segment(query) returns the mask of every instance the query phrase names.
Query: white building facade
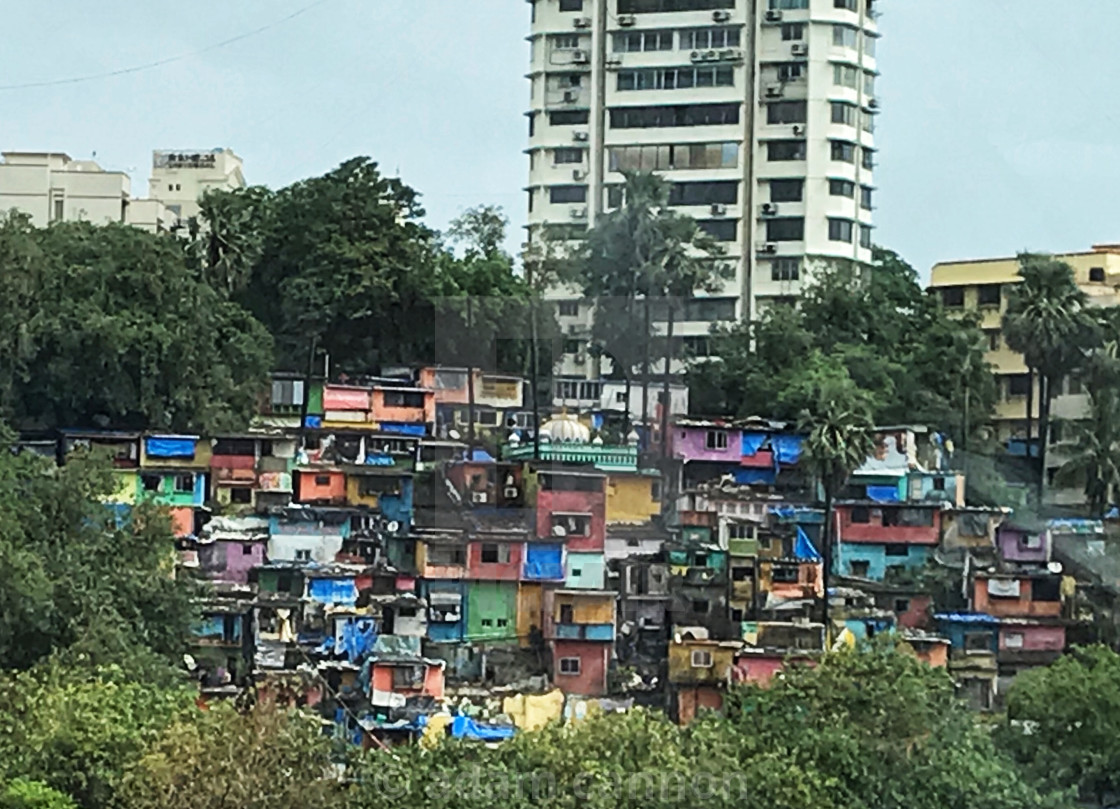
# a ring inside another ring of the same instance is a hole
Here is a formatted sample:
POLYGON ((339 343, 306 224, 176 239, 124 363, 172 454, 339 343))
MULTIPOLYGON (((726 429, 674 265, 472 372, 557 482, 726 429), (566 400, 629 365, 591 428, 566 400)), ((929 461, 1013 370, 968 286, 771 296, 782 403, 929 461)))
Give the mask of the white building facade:
MULTIPOLYGON (((675 330, 699 354, 713 323, 753 317, 770 304, 797 297, 816 266, 835 259, 870 262, 875 160, 874 123, 877 112, 875 45, 879 36, 873 0, 529 0, 532 5, 529 130, 528 241, 538 240, 546 227, 557 237, 588 227, 599 214, 621 205, 622 170, 656 171, 673 184, 671 204, 723 243, 736 275, 719 291, 694 301, 675 330)), ((562 324, 573 336, 587 325, 587 304, 571 289, 557 290, 562 324)))
POLYGON ((7 151, 0 154, 0 213, 14 209, 29 215, 35 226, 44 227, 52 222, 71 221, 87 221, 97 224, 129 222, 130 193, 130 177, 125 173, 105 170, 93 160, 74 160, 64 153, 7 151))
POLYGON ((245 187, 242 159, 229 149, 220 148, 209 150, 161 150, 153 152, 152 170, 148 188, 149 197, 162 202, 175 217, 184 222, 197 215, 199 211, 198 201, 207 190, 232 190, 245 187))

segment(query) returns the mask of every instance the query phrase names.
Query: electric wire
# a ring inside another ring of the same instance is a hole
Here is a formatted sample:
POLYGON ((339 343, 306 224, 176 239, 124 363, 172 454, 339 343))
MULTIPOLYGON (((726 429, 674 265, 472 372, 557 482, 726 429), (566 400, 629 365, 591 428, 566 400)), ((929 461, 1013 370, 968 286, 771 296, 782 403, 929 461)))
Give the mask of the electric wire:
POLYGON ((296 10, 284 17, 256 28, 197 50, 135 66, 94 74, 49 80, 4 85, 0 85, 0 91, 8 91, 78 84, 137 73, 174 63, 208 53, 258 35, 298 17, 331 0, 317 0, 296 10))

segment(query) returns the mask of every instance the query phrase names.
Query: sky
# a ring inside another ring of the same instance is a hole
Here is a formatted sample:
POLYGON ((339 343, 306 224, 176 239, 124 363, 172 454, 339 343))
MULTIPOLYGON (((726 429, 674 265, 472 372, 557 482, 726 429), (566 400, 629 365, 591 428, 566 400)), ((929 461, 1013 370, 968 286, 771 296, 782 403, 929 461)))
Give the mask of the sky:
MULTIPOLYGON (((350 156, 368 155, 422 193, 430 224, 439 230, 466 208, 483 203, 503 206, 514 224, 510 245, 518 243, 525 216, 528 3, 518 0, 199 0, 177 6, 122 0, 1 1, 5 33, 0 55, 0 149, 65 152, 132 175, 134 197, 145 194, 152 149, 233 148, 244 160, 247 181, 276 187, 327 171, 350 156), (4 88, 110 73, 172 59, 166 64, 88 81, 15 89, 4 88)), ((936 261, 1010 255, 1022 250, 1076 251, 1101 242, 1120 242, 1120 53, 1113 45, 1120 17, 1118 0, 1077 0, 1059 14, 1053 0, 880 0, 879 97, 876 241, 901 253, 925 276, 936 261)))

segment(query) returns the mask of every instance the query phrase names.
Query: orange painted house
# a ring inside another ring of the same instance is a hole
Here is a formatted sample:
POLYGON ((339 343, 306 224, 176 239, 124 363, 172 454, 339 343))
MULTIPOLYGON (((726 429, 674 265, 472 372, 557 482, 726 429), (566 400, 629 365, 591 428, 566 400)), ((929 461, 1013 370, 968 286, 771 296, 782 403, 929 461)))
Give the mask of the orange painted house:
POLYGON ((295 501, 301 503, 322 503, 343 504, 346 500, 346 476, 342 471, 326 469, 302 469, 295 472, 295 501))
POLYGON ((371 420, 380 423, 400 423, 434 425, 436 416, 435 391, 428 389, 404 386, 400 387, 374 387, 371 393, 371 420))
POLYGON ((1061 576, 1053 574, 1032 575, 1019 574, 996 576, 977 576, 973 581, 972 611, 999 617, 1057 617, 1061 615, 1062 603, 1060 590, 1061 576))

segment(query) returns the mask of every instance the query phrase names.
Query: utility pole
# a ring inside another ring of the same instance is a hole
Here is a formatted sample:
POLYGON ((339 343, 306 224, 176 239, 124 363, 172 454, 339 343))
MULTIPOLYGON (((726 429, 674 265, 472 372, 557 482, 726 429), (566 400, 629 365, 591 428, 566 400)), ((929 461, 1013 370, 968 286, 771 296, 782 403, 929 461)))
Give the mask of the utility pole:
MULTIPOLYGON (((475 447, 475 391, 473 369, 473 363, 468 360, 467 376, 468 398, 468 448, 469 456, 472 460, 475 447)), ((473 315, 472 296, 468 293, 466 305, 467 323, 467 338, 469 342, 473 336, 473 315)))

